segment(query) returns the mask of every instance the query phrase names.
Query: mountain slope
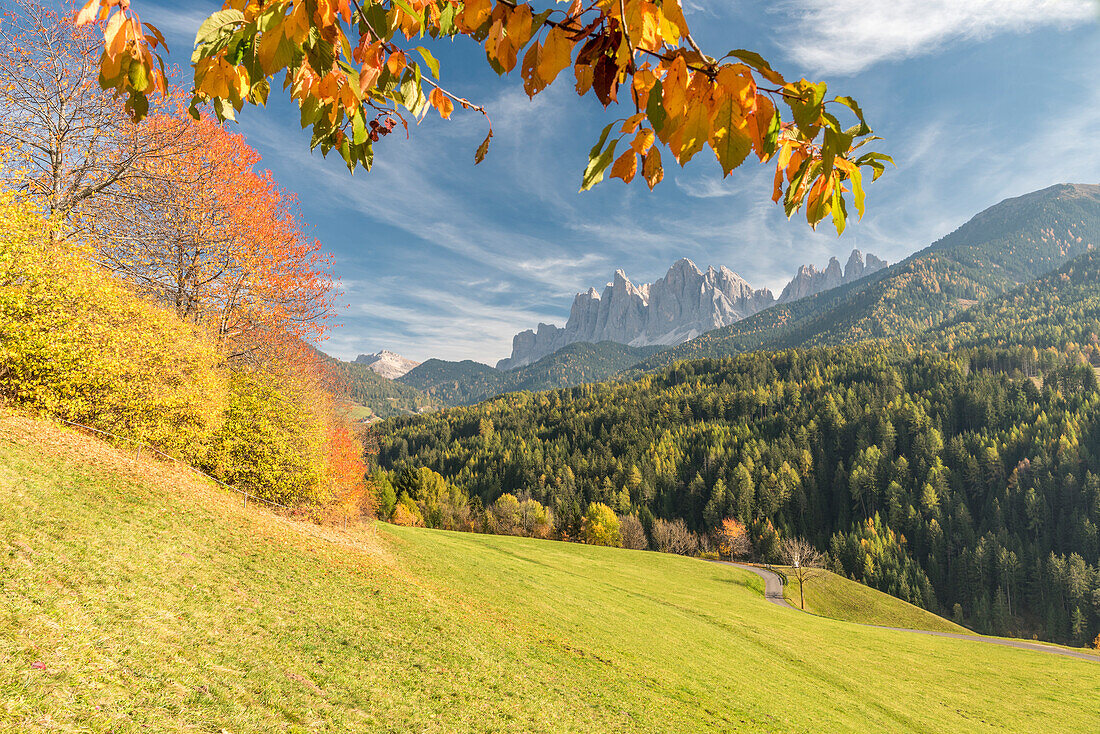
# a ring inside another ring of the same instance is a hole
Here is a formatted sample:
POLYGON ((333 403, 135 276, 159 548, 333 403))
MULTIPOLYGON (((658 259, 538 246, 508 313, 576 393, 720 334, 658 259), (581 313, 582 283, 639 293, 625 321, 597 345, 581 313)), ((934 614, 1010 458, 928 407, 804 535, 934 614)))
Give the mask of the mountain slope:
POLYGON ((1097 346, 1100 341, 1100 251, 1090 251, 1076 258, 1061 268, 1000 296, 966 309, 926 334, 924 341, 932 345, 947 349, 963 346, 1026 346, 1041 349, 1053 348, 1062 350, 1072 345, 1088 353, 1095 364, 1098 354, 1097 346))
POLYGON ((657 347, 633 347, 613 342, 590 343, 575 342, 529 365, 513 370, 500 370, 474 361, 450 362, 434 359, 428 360, 399 379, 398 382, 420 390, 437 402, 447 405, 468 405, 502 393, 526 390, 535 391, 571 386, 604 380, 636 363, 656 351, 657 347))
POLYGON ((1100 687, 1100 664, 860 626, 779 608, 763 600, 760 581, 744 572, 683 557, 541 541, 391 527, 343 532, 277 517, 239 502, 179 471, 43 423, 0 421, 0 569, 5 599, 0 630, 0 729, 15 731, 447 732, 944 731, 1097 731, 1100 715, 1085 692, 1100 687))
POLYGON ((644 369, 657 368, 680 360, 727 356, 751 350, 848 343, 869 338, 909 338, 950 318, 973 303, 1007 291, 1024 282, 1055 269, 1100 243, 1100 186, 1063 184, 999 203, 980 214, 949 235, 894 266, 856 282, 788 304, 777 305, 750 318, 662 352, 638 366, 644 369))
POLYGON ((388 378, 380 374, 374 369, 374 365, 360 362, 348 362, 330 358, 343 381, 349 398, 357 404, 369 408, 375 416, 384 418, 415 413, 424 408, 433 406, 433 401, 429 396, 413 387, 388 378))

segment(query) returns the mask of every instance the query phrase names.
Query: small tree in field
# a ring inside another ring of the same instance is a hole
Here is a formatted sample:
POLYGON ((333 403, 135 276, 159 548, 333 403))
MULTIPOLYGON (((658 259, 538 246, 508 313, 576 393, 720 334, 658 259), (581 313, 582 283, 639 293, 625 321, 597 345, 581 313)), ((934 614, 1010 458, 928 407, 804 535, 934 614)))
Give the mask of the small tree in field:
POLYGON ((808 542, 799 538, 788 538, 781 543, 781 554, 788 565, 792 567, 792 572, 799 584, 800 598, 800 606, 804 611, 804 583, 821 572, 824 566, 824 555, 808 542))
POLYGON ((718 531, 719 553, 724 558, 735 558, 748 556, 752 549, 747 530, 744 524, 733 518, 725 518, 718 531))

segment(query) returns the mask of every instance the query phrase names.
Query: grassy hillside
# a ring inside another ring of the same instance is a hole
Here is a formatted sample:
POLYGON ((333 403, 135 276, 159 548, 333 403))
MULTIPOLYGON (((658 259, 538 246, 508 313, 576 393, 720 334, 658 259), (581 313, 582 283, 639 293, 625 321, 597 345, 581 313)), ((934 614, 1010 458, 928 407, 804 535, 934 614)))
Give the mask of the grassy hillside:
POLYGON ((513 370, 501 370, 473 361, 451 362, 435 359, 428 360, 400 378, 398 382, 422 391, 437 401, 449 406, 472 404, 503 393, 519 391, 536 391, 573 386, 606 379, 654 353, 658 347, 633 347, 612 342, 602 342, 597 344, 578 342, 567 346, 530 365, 513 370))
POLYGON ((706 334, 642 361, 640 369, 653 369, 681 360, 728 356, 753 350, 849 343, 867 338, 898 338, 911 341, 916 334, 948 320, 974 303, 1003 293, 1053 270, 1100 244, 1100 186, 1059 185, 1000 203, 981 213, 949 235, 891 267, 855 283, 785 305, 777 305, 736 324, 706 334))
MULTIPOLYGON (((867 586, 827 571, 822 571, 804 582, 806 612, 820 616, 864 624, 955 633, 969 633, 969 630, 942 617, 867 586)), ((784 594, 788 602, 797 608, 800 604, 799 585, 790 570, 781 568, 786 573, 788 581, 784 588, 784 594)))
POLYGON ((388 527, 343 533, 271 517, 170 467, 146 462, 78 435, 7 417, 0 422, 0 573, 5 603, 0 608, 0 731, 229 731, 233 732, 574 731, 1086 731, 1100 728, 1100 716, 1087 692, 1100 687, 1100 665, 1030 652, 856 626, 775 607, 763 599, 761 581, 742 571, 675 556, 510 538, 388 527))

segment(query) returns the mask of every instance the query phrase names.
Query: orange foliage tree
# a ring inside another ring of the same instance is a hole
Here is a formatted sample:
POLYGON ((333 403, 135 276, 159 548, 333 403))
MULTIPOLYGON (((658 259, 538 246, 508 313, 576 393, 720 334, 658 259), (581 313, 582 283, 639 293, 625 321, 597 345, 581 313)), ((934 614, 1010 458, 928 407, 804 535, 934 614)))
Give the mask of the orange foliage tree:
MULTIPOLYGON (((329 257, 322 252, 320 243, 306 236, 300 223, 293 196, 280 188, 268 171, 256 171, 261 157, 238 135, 230 134, 209 118, 186 123, 174 157, 145 159, 140 167, 143 174, 127 190, 122 202, 97 210, 96 221, 102 264, 136 283, 142 291, 172 307, 178 315, 208 326, 230 359, 244 356, 284 334, 296 339, 318 339, 324 335, 335 297, 329 257)), ((160 114, 142 124, 155 129, 177 127, 179 120, 160 114)))
MULTIPOLYGON (((245 103, 264 105, 278 76, 300 106, 302 127, 313 127, 312 146, 338 153, 352 170, 373 164, 373 145, 394 128, 396 118, 408 129, 408 117, 419 121, 432 107, 446 120, 457 106, 487 112, 439 85, 440 65, 428 48, 411 45, 423 35, 438 39, 465 35, 483 46, 489 65, 500 75, 519 68, 527 94, 534 97, 571 66, 578 95, 593 95, 605 108, 624 101, 627 113, 605 127, 591 152, 580 188, 589 189, 609 174, 628 182, 641 177, 651 189, 663 179, 662 147, 682 166, 708 146, 726 176, 750 155, 775 166, 774 200, 782 200, 788 217, 804 206, 811 226, 830 215, 839 233, 845 228, 848 195, 861 217, 864 211, 863 168, 878 178, 890 157, 860 149, 874 137, 857 102, 846 95, 828 97, 826 85, 805 79, 788 81, 757 53, 738 49, 719 57, 706 54, 693 39, 679 0, 574 0, 565 8, 542 8, 515 0, 227 0, 199 26, 191 59, 195 84, 192 111, 207 103, 221 120, 232 119, 245 103)), ((101 66, 101 83, 128 95, 128 109, 141 118, 149 95, 164 88, 156 49, 164 40, 157 29, 140 21, 127 0, 87 0, 77 16, 78 24, 103 24, 105 51, 101 66)), ((492 136, 492 125, 474 160, 483 160, 492 136)))
POLYGON ((746 526, 738 520, 733 518, 726 518, 722 522, 719 532, 719 554, 726 558, 739 558, 751 554, 752 547, 746 526))

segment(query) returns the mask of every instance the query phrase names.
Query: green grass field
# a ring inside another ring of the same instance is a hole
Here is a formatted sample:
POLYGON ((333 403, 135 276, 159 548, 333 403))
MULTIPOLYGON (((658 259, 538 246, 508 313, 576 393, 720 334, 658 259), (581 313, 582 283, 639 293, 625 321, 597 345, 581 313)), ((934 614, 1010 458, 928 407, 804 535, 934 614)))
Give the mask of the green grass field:
MULTIPOLYGON (((958 633, 971 633, 971 631, 949 620, 872 588, 830 572, 822 570, 815 573, 813 577, 805 581, 805 610, 812 614, 838 620, 891 627, 958 633)), ((788 602, 798 608, 800 604, 799 585, 790 568, 781 568, 789 582, 784 588, 784 595, 788 602)))
POLYGON ((276 518, 165 464, 147 462, 76 434, 6 417, 0 427, 0 732, 330 732, 1043 731, 1100 731, 1100 664, 970 642, 874 629, 784 609, 764 601, 760 579, 736 569, 675 556, 550 542, 381 526, 342 532, 276 518))

